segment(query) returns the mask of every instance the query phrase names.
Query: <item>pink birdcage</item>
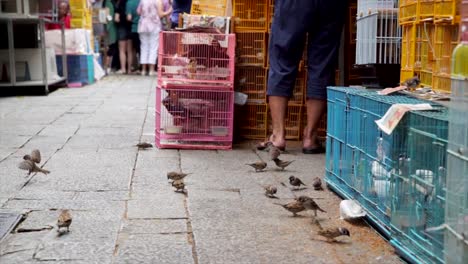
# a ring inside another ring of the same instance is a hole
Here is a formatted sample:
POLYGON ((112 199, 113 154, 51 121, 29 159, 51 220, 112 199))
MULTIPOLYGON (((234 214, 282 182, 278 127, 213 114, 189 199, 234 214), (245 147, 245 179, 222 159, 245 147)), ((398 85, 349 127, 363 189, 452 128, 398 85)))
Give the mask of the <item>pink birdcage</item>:
POLYGON ((233 89, 234 73, 235 45, 236 43, 234 34, 220 34, 188 32, 165 31, 160 33, 160 38, 158 66, 158 85, 165 86, 168 84, 198 84, 224 86, 233 89))
POLYGON ((155 134, 156 145, 160 148, 197 149, 229 149, 232 147, 233 125, 234 99, 234 92, 230 90, 223 90, 216 86, 211 86, 197 87, 182 85, 174 85, 168 84, 166 87, 158 86, 156 92, 156 129, 155 134))

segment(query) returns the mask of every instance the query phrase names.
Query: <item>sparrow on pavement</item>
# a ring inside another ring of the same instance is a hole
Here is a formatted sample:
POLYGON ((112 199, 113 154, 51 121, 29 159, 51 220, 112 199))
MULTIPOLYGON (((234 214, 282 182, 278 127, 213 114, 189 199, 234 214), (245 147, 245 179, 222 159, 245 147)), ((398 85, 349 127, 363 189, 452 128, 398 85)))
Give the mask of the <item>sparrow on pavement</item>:
POLYGON ((264 187, 265 191, 265 195, 270 198, 278 198, 274 195, 277 193, 277 188, 275 186, 269 185, 264 187))
POLYGON ((298 215, 296 214, 302 211, 306 210, 306 209, 300 201, 295 200, 286 204, 274 203, 275 205, 279 205, 283 207, 285 209, 292 213, 294 217, 298 215))
POLYGON ((277 158, 273 160, 275 162, 276 166, 282 169, 283 171, 284 169, 284 168, 290 165, 294 160, 291 161, 287 161, 281 160, 278 158, 277 158))
POLYGON ((301 196, 297 198, 298 201, 302 203, 305 208, 309 210, 313 210, 314 211, 314 215, 317 216, 317 210, 322 212, 326 213, 326 211, 319 207, 317 203, 313 200, 313 198, 306 196, 301 196))
POLYGON ((331 228, 319 230, 317 233, 317 235, 324 237, 328 240, 326 241, 332 241, 336 238, 340 236, 350 236, 350 234, 349 230, 343 227, 337 227, 339 228, 334 227, 336 228, 331 228))
POLYGON ((58 230, 56 231, 60 232, 60 229, 63 228, 67 228, 67 232, 69 232, 69 228, 72 222, 72 217, 70 213, 70 211, 65 209, 66 210, 61 210, 61 212, 58 218, 57 223, 58 230))
POLYGON ((138 148, 139 149, 144 149, 151 148, 154 146, 151 144, 146 142, 143 142, 139 143, 136 145, 138 148))
POLYGON ((319 177, 315 177, 317 178, 314 178, 312 182, 312 187, 313 185, 314 190, 323 190, 322 183, 321 179, 319 177))
POLYGON ((267 166, 267 163, 263 161, 259 161, 257 162, 245 164, 248 165, 254 168, 255 170, 255 172, 263 171, 267 166))
POLYGON ((186 176, 191 174, 192 173, 187 173, 171 171, 167 173, 167 179, 170 180, 174 181, 179 180, 181 180, 185 178, 186 176))
POLYGON ((301 186, 302 185, 306 186, 300 179, 294 176, 290 176, 289 179, 289 183, 293 186, 297 188, 301 186))

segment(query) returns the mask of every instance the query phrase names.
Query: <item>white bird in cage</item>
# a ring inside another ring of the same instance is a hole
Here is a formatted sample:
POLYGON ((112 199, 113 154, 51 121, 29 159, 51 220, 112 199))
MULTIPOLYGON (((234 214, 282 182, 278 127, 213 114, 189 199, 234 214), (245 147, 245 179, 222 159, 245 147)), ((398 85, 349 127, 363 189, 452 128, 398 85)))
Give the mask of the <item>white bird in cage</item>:
POLYGON ((390 186, 390 181, 386 180, 374 180, 373 184, 373 188, 377 196, 382 199, 386 199, 388 195, 388 191, 390 186))
POLYGON ((390 177, 390 173, 377 161, 373 161, 371 167, 371 172, 374 178, 379 179, 386 179, 390 177))

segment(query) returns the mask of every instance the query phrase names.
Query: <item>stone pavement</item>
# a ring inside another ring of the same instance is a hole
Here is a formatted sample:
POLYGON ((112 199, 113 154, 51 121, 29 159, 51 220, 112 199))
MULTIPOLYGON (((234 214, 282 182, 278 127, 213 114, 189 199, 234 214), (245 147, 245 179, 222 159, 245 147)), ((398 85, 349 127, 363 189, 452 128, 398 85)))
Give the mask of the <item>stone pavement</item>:
POLYGON ((0 244, 0 263, 36 263, 48 261, 55 263, 292 263, 400 263, 399 259, 391 247, 373 230, 364 223, 352 224, 339 220, 339 198, 329 190, 319 192, 308 189, 295 193, 280 184, 293 174, 301 178, 309 185, 313 177, 324 175, 325 155, 307 156, 300 153, 300 147, 292 148, 282 158, 296 160, 287 171, 277 171, 271 161, 267 172, 257 173, 243 164, 260 158, 267 159, 267 153, 252 151, 253 143, 244 143, 229 151, 158 150, 138 150, 133 146, 140 141, 154 142, 155 80, 148 77, 132 76, 111 76, 91 86, 71 89, 59 89, 48 96, 0 97, 0 212, 19 212, 25 214, 25 219, 0 244), (314 233, 319 228, 311 222, 312 212, 300 213, 302 217, 295 217, 272 202, 286 202, 299 193, 317 197, 317 203, 329 213, 319 213, 318 220, 323 227, 344 226, 350 230, 352 236, 341 239, 339 243, 329 243, 315 239, 314 233), (33 173, 30 177, 16 167, 23 155, 35 148, 41 149, 44 167, 52 172, 47 175, 33 173), (175 193, 166 180, 166 171, 179 169, 194 173, 186 178, 187 195, 175 193), (58 237, 55 224, 61 208, 70 208, 74 219, 69 233, 58 237), (280 201, 265 198, 261 185, 274 184, 279 187, 280 201))

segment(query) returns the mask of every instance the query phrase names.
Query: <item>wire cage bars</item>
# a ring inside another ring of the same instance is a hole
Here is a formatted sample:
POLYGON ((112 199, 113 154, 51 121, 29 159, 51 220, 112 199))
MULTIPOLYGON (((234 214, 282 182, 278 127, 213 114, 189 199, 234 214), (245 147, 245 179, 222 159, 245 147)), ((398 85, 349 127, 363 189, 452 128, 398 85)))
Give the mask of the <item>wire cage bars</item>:
POLYGON ((357 27, 356 54, 356 64, 360 65, 371 64, 396 64, 400 63, 400 53, 401 31, 398 22, 398 14, 397 1, 367 1, 363 0, 358 2, 357 27))

